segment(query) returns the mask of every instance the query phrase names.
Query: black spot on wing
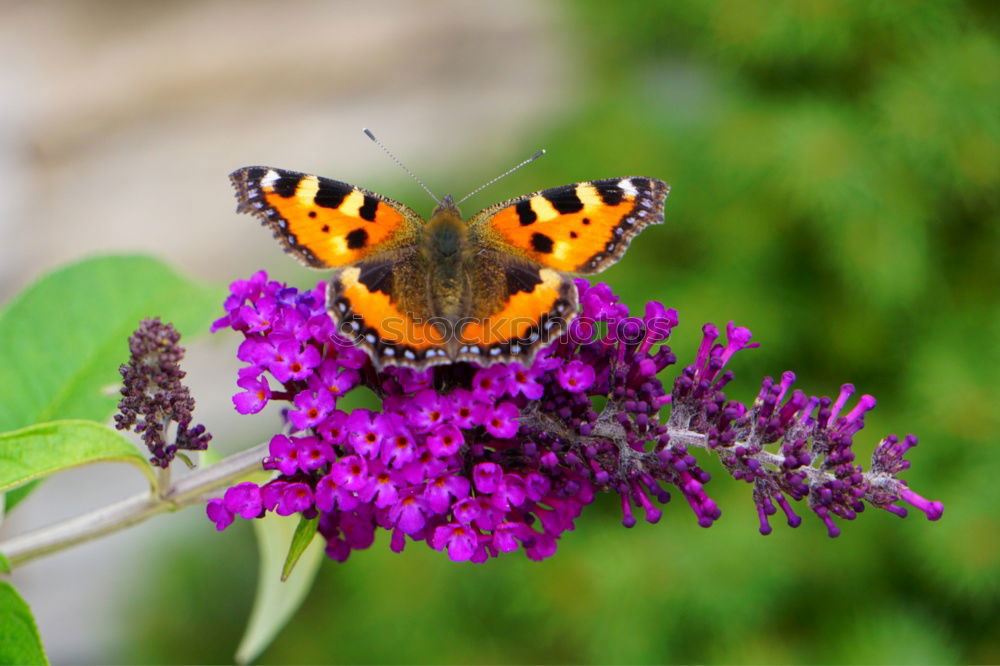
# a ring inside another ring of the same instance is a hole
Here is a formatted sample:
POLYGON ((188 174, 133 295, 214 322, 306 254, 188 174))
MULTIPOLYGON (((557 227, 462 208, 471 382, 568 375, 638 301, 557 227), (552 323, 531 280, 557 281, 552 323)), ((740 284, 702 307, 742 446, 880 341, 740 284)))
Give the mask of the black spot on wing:
POLYGON ((617 181, 611 180, 604 180, 602 181, 595 181, 591 184, 593 185, 604 204, 611 206, 617 206, 624 200, 624 193, 619 186, 617 181))
POLYGON ((368 290, 374 292, 379 291, 391 295, 393 280, 392 263, 380 262, 378 263, 369 263, 361 265, 358 277, 358 281, 364 285, 368 290))
POLYGON ((273 183, 272 188, 275 193, 285 198, 289 198, 294 196, 298 185, 301 179, 301 175, 284 175, 280 177, 273 183))
POLYGON ((536 232, 531 236, 531 244, 533 249, 537 252, 544 254, 552 253, 554 244, 552 238, 542 233, 536 232))
POLYGON ((347 196, 352 192, 354 188, 348 184, 337 181, 325 179, 320 179, 318 189, 314 199, 314 203, 319 206, 336 209, 340 207, 347 196))
POLYGON ((356 250, 364 247, 368 241, 368 233, 362 228, 357 228, 348 233, 346 237, 347 245, 348 249, 356 250))
POLYGON ((520 292, 532 292, 538 284, 542 282, 537 269, 532 269, 527 267, 512 265, 505 268, 506 279, 507 295, 512 296, 520 292))
POLYGON ((371 222, 375 221, 377 208, 379 204, 379 200, 369 195, 365 195, 363 204, 359 209, 358 213, 361 218, 367 221, 371 222))
POLYGON ((566 185, 541 191, 540 195, 550 202, 555 210, 561 214, 569 214, 578 212, 583 209, 583 204, 576 193, 576 185, 566 185))
POLYGON ((525 199, 515 204, 515 210, 519 218, 519 221, 522 226, 526 226, 532 224, 538 219, 530 204, 530 199, 525 199))

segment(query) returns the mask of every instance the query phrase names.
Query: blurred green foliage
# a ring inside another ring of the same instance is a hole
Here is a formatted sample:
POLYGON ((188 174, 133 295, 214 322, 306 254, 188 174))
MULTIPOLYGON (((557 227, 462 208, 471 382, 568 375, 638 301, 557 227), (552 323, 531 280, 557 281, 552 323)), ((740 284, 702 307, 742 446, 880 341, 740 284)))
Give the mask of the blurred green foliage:
MULTIPOLYGON (((402 557, 388 552, 385 538, 344 565, 325 565, 312 597, 262 662, 429 663, 999 663, 1000 549, 996 395, 1000 324, 997 307, 1000 158, 1000 58, 991 3, 810 0, 682 0, 671 2, 585 0, 561 5, 567 40, 583 58, 574 111, 510 149, 515 157, 544 144, 551 155, 489 191, 492 200, 574 180, 644 174, 672 182, 666 225, 644 232, 621 263, 603 275, 633 307, 655 298, 677 308, 682 321, 671 340, 682 364, 692 357, 703 322, 733 320, 752 329, 763 348, 738 356, 732 397, 753 397, 762 376, 792 369, 807 392, 830 395, 849 380, 881 402, 856 440, 861 462, 884 434, 916 432, 923 443, 909 455, 915 468, 903 475, 918 492, 947 503, 944 519, 931 525, 917 512, 905 520, 871 510, 832 541, 814 518, 795 531, 776 520, 774 535, 758 536, 748 488, 717 473, 709 487, 725 512, 719 524, 702 531, 679 500, 669 504, 661 524, 622 530, 613 498, 602 498, 561 542, 559 555, 540 565, 514 554, 485 565, 454 565, 444 556, 412 544, 402 557)), ((156 609, 175 608, 184 591, 169 586, 129 609, 146 628, 136 633, 127 662, 227 661, 247 614, 252 566, 227 564, 253 557, 246 525, 180 556, 188 592, 212 585, 227 602, 185 607, 172 621, 156 609)))

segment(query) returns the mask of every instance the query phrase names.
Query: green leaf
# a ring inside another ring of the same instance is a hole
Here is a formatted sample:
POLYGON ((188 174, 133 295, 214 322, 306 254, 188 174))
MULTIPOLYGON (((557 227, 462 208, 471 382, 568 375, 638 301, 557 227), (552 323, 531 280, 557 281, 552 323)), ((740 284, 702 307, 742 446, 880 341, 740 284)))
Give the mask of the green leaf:
MULTIPOLYGON (((156 316, 175 325, 183 335, 205 331, 223 296, 220 289, 206 287, 185 279, 154 258, 138 256, 112 256, 89 259, 54 271, 27 288, 0 313, 0 433, 45 421, 74 418, 103 421, 109 418, 119 398, 117 391, 121 379, 117 369, 128 357, 127 338, 143 318, 156 316)), ((7 497, 8 512, 34 489, 32 484, 7 497)))
POLYGON ((204 330, 221 303, 222 291, 193 283, 153 258, 138 256, 112 256, 91 259, 60 269, 43 277, 15 298, 0 314, 0 392, 0 431, 12 430, 37 422, 77 417, 101 422, 109 417, 118 399, 116 389, 120 382, 118 368, 128 357, 127 338, 143 318, 157 316, 174 324, 183 335, 204 330))
POLYGON ((134 444, 117 432, 99 423, 79 420, 69 420, 38 424, 10 432, 0 433, 0 493, 56 472, 90 463, 103 462, 122 462, 134 465, 146 476, 151 486, 155 483, 155 474, 145 457, 134 444))
POLYGON ((5 512, 8 513, 16 506, 30 495, 42 481, 37 480, 18 487, 10 491, 5 495, 3 495, 5 503, 5 512))
POLYGON ((288 551, 281 575, 281 581, 286 581, 292 572, 296 564, 303 553, 313 540, 318 528, 318 517, 311 519, 301 518, 297 526, 290 545, 288 551))
POLYGON ((287 559, 286 554, 291 555, 289 545, 303 531, 301 522, 297 526, 293 518, 271 515, 265 519, 253 520, 260 556, 258 586, 253 609, 247 628, 234 657, 237 663, 246 664, 257 658, 273 640, 303 602, 312 585, 324 554, 322 539, 310 539, 298 559, 299 563, 284 582, 281 577, 287 559))
POLYGON ((0 582, 0 664, 48 664, 41 642, 35 622, 29 607, 12 585, 6 582, 0 582))
POLYGON ((8 558, 0 552, 0 573, 5 573, 7 574, 11 573, 11 569, 8 558))

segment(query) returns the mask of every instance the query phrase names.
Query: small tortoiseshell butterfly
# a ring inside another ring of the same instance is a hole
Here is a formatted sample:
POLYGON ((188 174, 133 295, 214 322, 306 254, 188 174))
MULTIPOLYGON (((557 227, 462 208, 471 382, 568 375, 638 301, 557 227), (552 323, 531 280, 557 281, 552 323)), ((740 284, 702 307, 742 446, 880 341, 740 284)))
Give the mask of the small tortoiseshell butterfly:
POLYGON ((253 166, 235 170, 229 177, 237 191, 238 211, 252 213, 270 228, 287 252, 309 267, 334 270, 327 292, 328 309, 339 331, 367 351, 376 367, 398 364, 419 369, 466 360, 485 365, 504 360, 529 364, 539 348, 564 333, 578 310, 577 288, 568 274, 587 275, 598 273, 620 259, 632 238, 648 225, 661 223, 668 184, 652 178, 624 178, 589 181, 544 190, 489 207, 465 222, 452 197, 446 195, 426 222, 410 208, 377 194, 339 181, 271 167, 253 166))

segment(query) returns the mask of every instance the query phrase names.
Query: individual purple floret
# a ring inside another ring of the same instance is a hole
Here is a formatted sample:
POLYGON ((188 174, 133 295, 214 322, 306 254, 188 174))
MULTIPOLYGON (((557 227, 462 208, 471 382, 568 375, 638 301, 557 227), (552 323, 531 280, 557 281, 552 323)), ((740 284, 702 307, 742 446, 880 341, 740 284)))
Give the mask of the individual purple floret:
POLYGON ((905 516, 897 501, 909 502, 936 520, 943 507, 915 494, 895 475, 909 467, 902 457, 917 439, 888 437, 877 447, 869 473, 853 463, 852 440, 875 401, 869 395, 852 402, 854 387, 845 385, 836 399, 810 397, 793 388, 795 375, 787 372, 777 382, 768 377, 751 407, 727 399, 722 390, 734 377, 726 367, 736 353, 753 347, 750 330, 728 324, 724 343, 716 326, 706 324, 698 354, 666 390, 658 374, 677 360, 665 342, 677 323, 677 313, 656 302, 647 303, 642 317, 632 316, 607 285, 576 280, 582 310, 563 338, 543 349, 528 367, 515 363, 480 366, 464 363, 421 371, 391 367, 376 371, 365 354, 337 335, 325 308, 323 284, 305 293, 271 280, 262 272, 232 284, 224 315, 212 329, 232 328, 245 336, 237 354, 246 365, 239 373, 234 405, 243 415, 259 412, 272 399, 286 403, 286 430, 274 435, 262 467, 275 475, 266 484, 241 483, 207 505, 208 517, 222 530, 235 519, 261 517, 268 512, 316 518, 330 557, 342 562, 355 550, 370 548, 378 528, 390 532, 389 547, 400 552, 408 541, 422 541, 454 560, 480 561, 522 548, 529 558, 541 560, 555 553, 558 540, 600 490, 620 495, 624 526, 658 521, 673 491, 683 498, 701 526, 710 526, 722 513, 705 490, 710 478, 690 451, 697 448, 716 453, 731 476, 752 484, 762 533, 770 533, 769 517, 780 507, 793 527, 802 522, 790 503, 805 500, 833 537, 840 533, 834 519, 853 519, 866 503, 905 516), (361 385, 381 398, 380 411, 340 409, 339 399, 361 385))
MULTIPOLYGON (((140 435, 151 453, 150 462, 162 468, 167 468, 179 450, 205 450, 211 437, 203 425, 190 426, 195 402, 188 389, 181 381, 185 375, 179 365, 185 350, 178 345, 180 335, 171 324, 155 319, 144 319, 129 339, 130 360, 118 368, 123 380, 119 412, 114 418, 117 430, 132 430, 140 435)), ((259 387, 261 393, 270 393, 259 387)))

